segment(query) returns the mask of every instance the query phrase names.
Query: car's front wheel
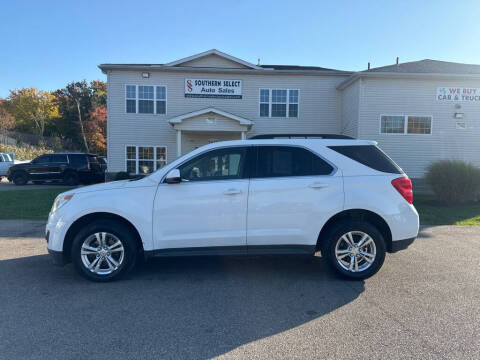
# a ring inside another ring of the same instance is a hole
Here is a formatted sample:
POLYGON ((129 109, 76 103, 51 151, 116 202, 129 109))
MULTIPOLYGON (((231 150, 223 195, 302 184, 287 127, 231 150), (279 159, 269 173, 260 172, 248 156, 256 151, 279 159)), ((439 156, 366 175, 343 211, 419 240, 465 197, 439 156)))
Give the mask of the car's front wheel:
POLYGON ((333 226, 327 234, 326 243, 324 248, 324 252, 328 261, 333 268, 342 275, 355 279, 365 279, 375 274, 381 267, 385 258, 386 249, 384 239, 378 229, 369 223, 358 221, 343 221, 333 226))
POLYGON ((88 225, 76 235, 72 245, 71 254, 72 261, 76 269, 81 275, 89 280, 103 282, 115 280, 121 277, 130 271, 134 266, 136 262, 138 250, 136 244, 135 234, 129 228, 120 222, 112 220, 101 220, 88 225))

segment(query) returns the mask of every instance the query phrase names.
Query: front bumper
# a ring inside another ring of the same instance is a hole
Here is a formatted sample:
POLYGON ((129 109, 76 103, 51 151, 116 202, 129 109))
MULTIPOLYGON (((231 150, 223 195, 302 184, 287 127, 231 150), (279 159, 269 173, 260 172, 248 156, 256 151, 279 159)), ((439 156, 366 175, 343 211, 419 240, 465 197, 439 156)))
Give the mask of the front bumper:
POLYGON ((413 238, 404 239, 402 240, 392 241, 391 251, 389 252, 394 253, 403 250, 407 249, 414 241, 416 239, 415 237, 413 238))

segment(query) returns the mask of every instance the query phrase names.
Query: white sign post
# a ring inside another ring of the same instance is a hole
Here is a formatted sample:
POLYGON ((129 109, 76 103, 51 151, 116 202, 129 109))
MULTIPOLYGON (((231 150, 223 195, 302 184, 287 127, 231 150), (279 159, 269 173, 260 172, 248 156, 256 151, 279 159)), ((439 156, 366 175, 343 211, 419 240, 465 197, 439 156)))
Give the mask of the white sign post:
POLYGON ((439 101, 455 101, 462 102, 460 101, 473 102, 480 102, 480 88, 470 88, 448 87, 438 87, 437 90, 436 99, 439 101))
POLYGON ((242 99, 242 80, 209 79, 197 79, 185 78, 185 97, 190 98, 214 98, 237 99, 242 99))

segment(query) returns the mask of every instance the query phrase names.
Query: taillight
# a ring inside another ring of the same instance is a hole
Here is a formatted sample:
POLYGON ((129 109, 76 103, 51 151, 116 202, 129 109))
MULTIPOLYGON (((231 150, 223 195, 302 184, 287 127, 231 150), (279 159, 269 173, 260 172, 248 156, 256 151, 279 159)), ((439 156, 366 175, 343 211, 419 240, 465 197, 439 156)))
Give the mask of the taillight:
POLYGON ((407 177, 401 177, 395 179, 391 182, 393 186, 402 196, 408 203, 412 204, 413 202, 413 196, 412 185, 411 180, 407 177))

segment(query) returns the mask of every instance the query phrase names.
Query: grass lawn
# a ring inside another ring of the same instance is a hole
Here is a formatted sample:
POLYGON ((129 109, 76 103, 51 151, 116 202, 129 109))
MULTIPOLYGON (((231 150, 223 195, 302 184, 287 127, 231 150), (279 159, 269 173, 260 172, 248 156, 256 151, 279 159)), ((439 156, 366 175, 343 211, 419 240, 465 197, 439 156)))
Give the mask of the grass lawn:
POLYGON ((419 213, 421 225, 475 225, 480 226, 480 203, 461 205, 453 205, 449 206, 444 204, 440 204, 436 203, 434 197, 429 195, 414 195, 414 205, 419 213))
MULTIPOLYGON (((64 188, 50 188, 48 189, 16 190, 10 191, 0 191, 0 219, 19 219, 46 220, 54 200, 59 193, 69 190, 64 188)), ((414 195, 414 204, 420 215, 420 221, 422 225, 476 225, 480 226, 480 203, 476 204, 449 206, 437 204, 432 196, 424 195, 414 195)))
POLYGON ((52 206, 54 200, 57 195, 62 192, 70 190, 66 188, 50 188, 48 189, 16 190, 8 191, 0 191, 0 219, 19 219, 42 220, 47 220, 49 212, 52 206))

